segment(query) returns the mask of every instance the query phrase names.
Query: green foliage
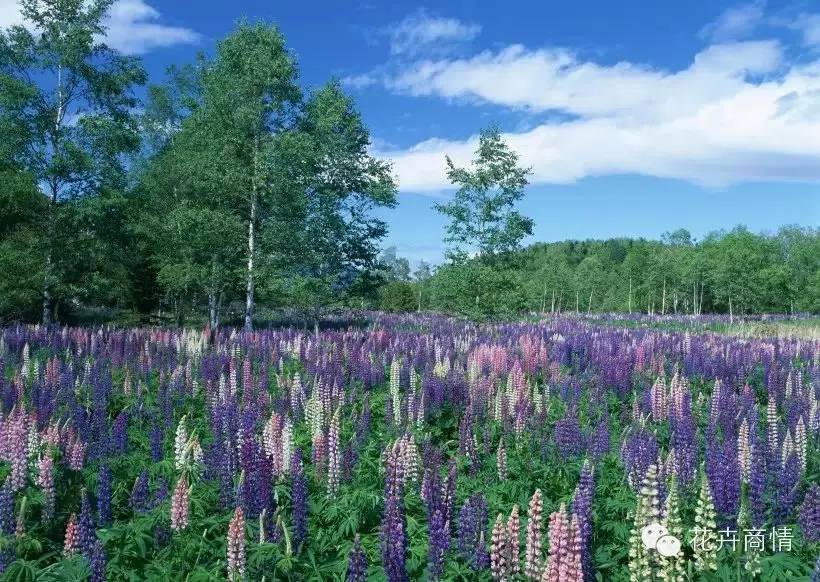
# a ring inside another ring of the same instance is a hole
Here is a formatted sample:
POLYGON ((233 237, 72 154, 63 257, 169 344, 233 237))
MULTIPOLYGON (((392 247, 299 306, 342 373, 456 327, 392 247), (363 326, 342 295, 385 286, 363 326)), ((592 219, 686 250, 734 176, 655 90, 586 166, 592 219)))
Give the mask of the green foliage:
POLYGON ((478 261, 470 261, 462 264, 451 264, 440 267, 430 282, 431 305, 434 309, 454 313, 458 313, 479 319, 506 314, 519 314, 526 308, 525 297, 522 292, 518 273, 511 269, 506 269, 489 266, 478 261))
POLYGON ((454 260, 463 260, 472 252, 483 258, 516 250, 524 237, 532 232, 532 220, 514 210, 514 204, 522 198, 530 170, 518 167, 518 156, 504 141, 498 127, 489 127, 480 133, 478 146, 472 168, 459 168, 447 157, 447 175, 450 182, 458 188, 452 200, 442 204, 436 204, 435 208, 450 219, 446 232, 445 242, 451 245, 448 253, 454 260))
POLYGON ((739 227, 727 233, 714 233, 695 243, 685 230, 665 235, 664 240, 620 239, 536 243, 511 256, 515 260, 496 266, 497 274, 481 278, 482 265, 480 260, 467 261, 463 266, 443 266, 430 280, 432 309, 480 316, 526 312, 609 312, 700 313, 717 312, 728 313, 730 297, 734 314, 770 312, 818 312, 820 305, 820 228, 783 227, 775 235, 758 235, 739 227), (470 305, 478 294, 485 296, 482 310, 470 305))
POLYGON ((380 289, 380 309, 391 312, 408 312, 416 310, 417 306, 417 299, 416 294, 412 285, 406 282, 398 281, 394 281, 388 283, 380 289))
MULTIPOLYGON (((124 273, 108 255, 113 242, 110 227, 118 223, 118 197, 125 185, 124 156, 138 148, 139 138, 131 111, 137 104, 131 88, 144 82, 145 74, 137 61, 120 55, 99 42, 104 14, 111 5, 111 0, 72 0, 56 3, 21 0, 20 8, 29 28, 18 25, 0 31, 0 142, 0 168, 9 169, 15 177, 12 196, 19 201, 20 192, 29 191, 27 211, 10 213, 14 223, 0 251, 4 257, 24 254, 37 248, 27 276, 13 279, 10 291, 15 305, 28 309, 35 292, 41 296, 43 320, 49 322, 60 303, 68 298, 110 301, 124 273), (36 185, 43 202, 30 201, 31 185, 36 185)), ((8 208, 20 208, 12 202, 8 208)))

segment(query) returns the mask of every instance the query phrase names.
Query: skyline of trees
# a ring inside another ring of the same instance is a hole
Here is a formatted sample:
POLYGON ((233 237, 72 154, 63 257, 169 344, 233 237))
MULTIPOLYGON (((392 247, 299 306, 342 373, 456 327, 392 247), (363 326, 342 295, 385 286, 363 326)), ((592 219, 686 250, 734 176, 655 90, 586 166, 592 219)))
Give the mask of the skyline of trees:
POLYGON ((258 308, 294 307, 311 313, 314 321, 325 306, 372 307, 403 311, 433 309, 484 318, 533 311, 721 312, 820 311, 820 230, 809 227, 784 227, 774 235, 758 235, 740 227, 695 241, 685 229, 666 234, 660 242, 641 239, 522 244, 534 222, 516 210, 530 174, 494 125, 481 131, 473 162, 460 168, 448 157, 441 161, 455 190, 451 199, 433 206, 450 220, 445 233, 448 260, 436 268, 424 261, 414 267, 392 247, 380 248, 388 227, 375 211, 396 206, 398 188, 389 163, 369 155, 370 135, 355 104, 335 79, 310 90, 301 85, 296 59, 278 28, 267 24, 240 22, 211 55, 169 67, 166 82, 146 86, 143 100, 136 93, 148 80, 138 58, 122 56, 104 44, 103 18, 112 0, 68 0, 55 4, 21 0, 29 25, 0 30, 0 320, 67 321, 88 308, 135 313, 141 321, 184 321, 186 317, 202 318, 214 329, 226 319, 252 329, 258 308))

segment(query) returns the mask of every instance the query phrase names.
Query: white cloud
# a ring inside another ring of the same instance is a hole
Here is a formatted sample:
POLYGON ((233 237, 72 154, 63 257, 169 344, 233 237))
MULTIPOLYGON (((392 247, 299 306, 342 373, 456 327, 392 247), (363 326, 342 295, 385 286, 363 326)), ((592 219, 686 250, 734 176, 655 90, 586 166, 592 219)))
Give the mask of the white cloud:
POLYGON ((424 51, 439 50, 450 48, 454 45, 471 40, 481 32, 481 26, 475 23, 467 23, 454 18, 434 17, 422 10, 414 14, 408 16, 398 23, 384 30, 390 36, 390 50, 393 55, 408 55, 417 54, 424 51))
POLYGON ((608 67, 580 59, 566 49, 548 49, 529 51, 520 45, 513 45, 495 53, 487 51, 468 59, 424 61, 415 64, 400 74, 385 78, 383 82, 391 90, 418 96, 434 95, 450 99, 473 99, 483 102, 536 111, 558 110, 582 116, 636 115, 642 117, 694 109, 701 103, 732 92, 742 83, 745 75, 769 73, 777 68, 781 58, 781 49, 775 41, 761 41, 712 46, 698 54, 690 68, 675 74, 654 70, 646 66, 623 62, 608 67))
MULTIPOLYGON (((696 55, 688 68, 673 73, 638 64, 623 63, 607 66, 582 60, 564 49, 530 51, 517 46, 463 60, 426 61, 384 82, 392 89, 416 95, 436 95, 451 99, 474 99, 497 105, 539 111, 559 111, 571 114, 571 121, 542 123, 530 130, 505 135, 509 143, 521 155, 522 163, 533 166, 533 183, 568 183, 590 176, 631 173, 681 179, 712 186, 755 180, 820 180, 820 61, 806 65, 783 65, 783 51, 775 40, 712 45, 696 55)), ((476 144, 476 136, 463 140, 429 139, 405 150, 382 151, 378 154, 391 159, 402 190, 434 193, 448 187, 444 171, 445 152, 459 163, 469 162, 476 144)))
POLYGON ((166 47, 181 44, 194 44, 200 41, 200 35, 191 29, 165 25, 158 23, 160 16, 158 11, 141 0, 118 0, 112 7, 106 19, 107 34, 106 41, 109 45, 127 54, 142 54, 156 48, 166 47))
POLYGON ((0 0, 0 28, 6 28, 11 26, 23 24, 23 19, 19 7, 18 0, 0 0))
MULTIPOLYGON (((104 21, 107 32, 104 42, 110 46, 126 54, 142 54, 153 49, 181 44, 192 44, 200 41, 200 35, 191 29, 166 25, 159 23, 160 13, 142 0, 117 0, 111 8, 104 21)), ((21 24, 26 25, 22 18, 17 0, 0 0, 0 28, 21 24)))
POLYGON ((765 0, 755 0, 755 1, 731 7, 724 11, 717 20, 705 26, 701 31, 701 36, 716 42, 722 42, 744 38, 753 32, 762 21, 764 16, 765 0))

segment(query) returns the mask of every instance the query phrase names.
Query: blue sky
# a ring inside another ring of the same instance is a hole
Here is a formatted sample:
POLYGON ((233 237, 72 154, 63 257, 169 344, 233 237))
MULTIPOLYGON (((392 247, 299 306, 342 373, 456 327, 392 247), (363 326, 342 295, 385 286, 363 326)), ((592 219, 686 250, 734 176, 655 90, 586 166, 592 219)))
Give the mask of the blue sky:
MULTIPOLYGON (((469 160, 479 128, 497 122, 534 174, 520 208, 535 220, 534 240, 620 236, 659 237, 663 232, 684 226, 696 236, 741 223, 760 231, 791 223, 820 225, 820 3, 805 0, 733 2, 708 0, 677 2, 584 0, 541 2, 444 1, 426 4, 406 2, 322 2, 117 0, 109 20, 110 45, 143 58, 152 80, 160 81, 166 65, 191 61, 199 50, 210 53, 241 17, 277 23, 296 55, 305 87, 316 87, 331 77, 342 79, 372 132, 374 153, 392 160, 400 186, 399 207, 382 213, 392 228, 387 242, 413 260, 441 261, 444 222, 430 206, 449 194, 444 173, 444 153, 463 163, 469 160)), ((0 0, 0 27, 17 19, 14 0, 0 0)))

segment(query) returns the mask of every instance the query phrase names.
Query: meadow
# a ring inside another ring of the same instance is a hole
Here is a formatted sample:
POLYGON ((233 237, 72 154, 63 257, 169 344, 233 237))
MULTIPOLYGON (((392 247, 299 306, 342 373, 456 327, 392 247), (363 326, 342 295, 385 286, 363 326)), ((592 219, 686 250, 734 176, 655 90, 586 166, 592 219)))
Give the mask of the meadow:
POLYGON ((744 580, 817 579, 816 559, 820 550, 820 407, 820 341, 798 337, 751 337, 666 327, 670 322, 625 327, 621 318, 551 318, 538 321, 476 324, 440 316, 369 314, 346 322, 343 316, 319 333, 289 326, 260 331, 145 328, 12 326, 0 331, 0 569, 7 580, 544 580, 744 580), (646 543, 646 525, 661 524, 665 537, 646 543))

